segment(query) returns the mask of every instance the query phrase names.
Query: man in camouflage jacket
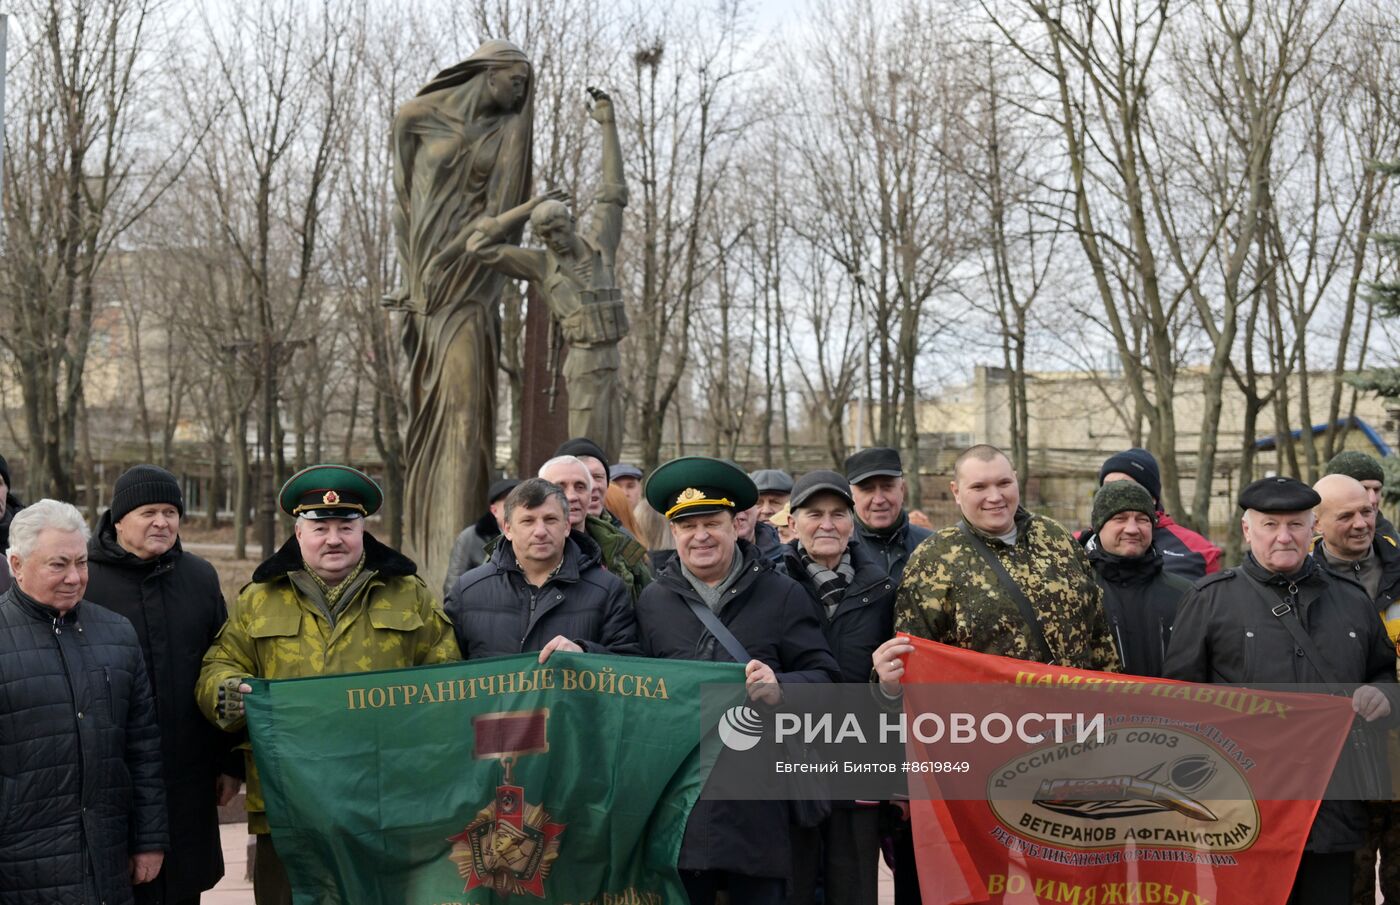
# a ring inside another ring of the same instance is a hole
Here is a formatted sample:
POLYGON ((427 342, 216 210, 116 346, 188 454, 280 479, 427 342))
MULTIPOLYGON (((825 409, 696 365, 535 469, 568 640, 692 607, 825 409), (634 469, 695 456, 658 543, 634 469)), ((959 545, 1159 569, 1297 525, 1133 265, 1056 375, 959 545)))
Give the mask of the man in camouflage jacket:
MULTIPOLYGON (((895 630, 975 651, 1078 668, 1117 671, 1119 664, 1093 571, 1082 549, 1065 529, 1052 520, 1020 509, 1016 477, 1009 459, 997 448, 980 444, 964 452, 956 462, 951 488, 963 516, 959 524, 942 530, 916 548, 906 568, 895 606, 895 630), (991 550, 1033 606, 1050 652, 1047 657, 1017 604, 967 532, 971 531, 991 550)), ((888 662, 902 646, 888 641, 874 656, 881 683, 887 683, 888 662)))
MULTIPOLYGON (((242 681, 249 677, 277 679, 401 668, 461 659, 452 626, 411 560, 364 532, 364 516, 377 510, 382 499, 379 489, 365 474, 343 466, 314 466, 292 476, 279 494, 282 509, 297 518, 295 536, 254 571, 253 580, 241 590, 228 620, 204 658, 196 690, 199 706, 208 718, 225 731, 239 731, 246 725, 241 696, 251 689, 242 681)), ((248 828, 257 838, 253 885, 257 905, 290 905, 292 897, 285 872, 273 846, 252 751, 246 750, 248 828)))

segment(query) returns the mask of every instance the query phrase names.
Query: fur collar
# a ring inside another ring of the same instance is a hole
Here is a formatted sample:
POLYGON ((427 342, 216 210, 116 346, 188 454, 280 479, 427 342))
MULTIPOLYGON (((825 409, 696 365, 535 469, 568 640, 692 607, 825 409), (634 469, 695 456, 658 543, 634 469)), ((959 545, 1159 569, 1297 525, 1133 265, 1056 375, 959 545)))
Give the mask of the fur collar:
MULTIPOLYGON (((364 533, 365 570, 387 577, 416 575, 417 570, 416 564, 406 556, 378 541, 368 532, 364 533)), ((253 583, 262 583, 284 576, 290 572, 303 569, 304 565, 296 539, 294 535, 286 541, 279 550, 257 567, 252 577, 253 583)))

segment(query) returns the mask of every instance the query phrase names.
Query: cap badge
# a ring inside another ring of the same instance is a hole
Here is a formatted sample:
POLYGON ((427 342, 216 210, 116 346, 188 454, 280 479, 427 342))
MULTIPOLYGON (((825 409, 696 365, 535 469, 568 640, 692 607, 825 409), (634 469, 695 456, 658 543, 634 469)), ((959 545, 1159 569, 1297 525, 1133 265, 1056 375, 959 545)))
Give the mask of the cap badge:
POLYGON ((697 502, 706 498, 703 492, 694 488, 687 488, 678 495, 676 502, 680 504, 697 502))
POLYGON ((322 502, 326 505, 335 505, 340 503, 340 496, 335 490, 329 490, 324 494, 322 502))

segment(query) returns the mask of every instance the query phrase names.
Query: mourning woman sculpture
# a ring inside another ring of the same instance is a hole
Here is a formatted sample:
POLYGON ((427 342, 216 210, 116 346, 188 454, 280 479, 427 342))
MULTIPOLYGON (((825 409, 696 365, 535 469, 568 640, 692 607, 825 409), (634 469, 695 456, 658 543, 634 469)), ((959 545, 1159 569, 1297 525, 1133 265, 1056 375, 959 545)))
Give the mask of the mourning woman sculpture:
POLYGON ((507 211, 526 200, 531 184, 533 77, 525 53, 505 40, 486 41, 465 61, 440 73, 396 113, 392 128, 396 206, 393 217, 404 284, 388 301, 408 311, 404 340, 411 356, 410 399, 404 517, 409 549, 430 587, 442 579, 452 539, 484 509, 494 448, 500 295, 504 277, 464 252, 477 220, 507 211))

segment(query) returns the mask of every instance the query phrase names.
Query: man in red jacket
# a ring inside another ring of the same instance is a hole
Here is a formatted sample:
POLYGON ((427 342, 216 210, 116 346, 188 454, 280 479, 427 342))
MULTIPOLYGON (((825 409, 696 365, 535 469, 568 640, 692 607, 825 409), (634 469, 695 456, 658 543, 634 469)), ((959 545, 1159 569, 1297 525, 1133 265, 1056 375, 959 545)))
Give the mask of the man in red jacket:
MULTIPOLYGON (((1106 458, 1099 472, 1099 486, 1114 480, 1132 480, 1146 488, 1152 496, 1157 509, 1157 523, 1153 533, 1153 546, 1162 553, 1164 570, 1193 581, 1220 570, 1222 550, 1202 535, 1174 522, 1162 509, 1160 468, 1157 461, 1150 452, 1141 448, 1132 448, 1106 458)), ((1083 540, 1086 548, 1093 550, 1097 538, 1090 536, 1083 540)))

